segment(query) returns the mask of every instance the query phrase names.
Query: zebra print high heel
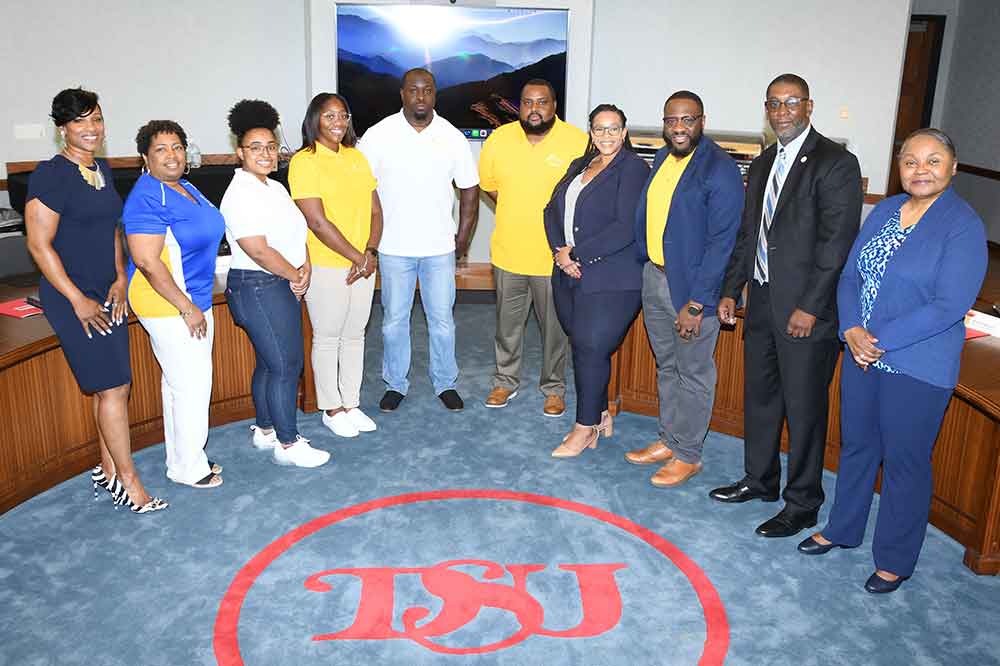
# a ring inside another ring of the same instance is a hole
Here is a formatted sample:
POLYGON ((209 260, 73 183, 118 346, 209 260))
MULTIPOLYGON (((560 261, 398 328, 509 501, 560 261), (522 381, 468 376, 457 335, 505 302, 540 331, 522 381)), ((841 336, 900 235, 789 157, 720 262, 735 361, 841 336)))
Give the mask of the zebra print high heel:
POLYGON ((132 513, 141 514, 155 512, 166 508, 170 505, 165 501, 157 497, 152 497, 149 502, 142 505, 136 504, 129 496, 124 486, 117 477, 112 477, 109 482, 111 489, 114 507, 117 511, 118 506, 125 506, 130 509, 132 513))
POLYGON ((91 480, 93 485, 94 497, 95 502, 99 499, 98 494, 98 487, 102 488, 112 494, 111 480, 106 476, 102 467, 98 465, 91 471, 91 480))

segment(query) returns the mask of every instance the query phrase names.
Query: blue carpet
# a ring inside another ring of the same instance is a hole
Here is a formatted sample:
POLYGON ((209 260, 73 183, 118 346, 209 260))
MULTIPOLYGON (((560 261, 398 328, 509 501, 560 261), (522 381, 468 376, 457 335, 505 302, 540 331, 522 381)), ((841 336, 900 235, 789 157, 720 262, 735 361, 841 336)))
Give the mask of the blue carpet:
MULTIPOLYGON (((302 434, 333 454, 330 464, 314 471, 279 467, 249 445, 248 421, 213 429, 208 450, 225 467, 223 487, 207 491, 172 485, 163 476, 162 447, 150 447, 135 456, 148 488, 172 502, 168 511, 144 517, 113 510, 106 492, 95 502, 85 475, 68 481, 0 517, 0 664, 188 665, 217 663, 215 650, 238 650, 246 664, 670 664, 722 663, 710 655, 722 646, 726 665, 870 665, 1000 664, 1000 579, 975 576, 961 564, 963 548, 932 527, 915 575, 892 596, 866 595, 861 586, 873 569, 869 538, 861 548, 806 559, 794 550, 799 539, 765 540, 753 534, 754 527, 777 511, 781 504, 717 505, 706 492, 742 474, 742 444, 734 438, 712 433, 705 448, 705 471, 680 489, 658 490, 647 482, 654 469, 624 463, 622 452, 655 439, 655 419, 626 413, 615 420, 615 436, 577 459, 555 460, 548 455, 572 423, 572 416, 544 418, 536 385, 540 362, 537 328, 530 324, 522 394, 504 410, 482 407, 493 366, 493 306, 460 304, 456 310, 464 413, 447 413, 432 392, 426 374, 426 330, 419 309, 414 319, 413 387, 397 413, 381 415, 379 308, 370 325, 362 408, 377 420, 379 431, 348 440, 336 438, 323 428, 318 414, 299 415, 302 434), (492 489, 472 498, 429 491, 492 489), (461 655, 506 641, 509 647, 461 655), (411 502, 375 501, 410 494, 411 502), (725 613, 712 615, 715 597, 725 613)), ((829 508, 835 477, 826 475, 829 508)))

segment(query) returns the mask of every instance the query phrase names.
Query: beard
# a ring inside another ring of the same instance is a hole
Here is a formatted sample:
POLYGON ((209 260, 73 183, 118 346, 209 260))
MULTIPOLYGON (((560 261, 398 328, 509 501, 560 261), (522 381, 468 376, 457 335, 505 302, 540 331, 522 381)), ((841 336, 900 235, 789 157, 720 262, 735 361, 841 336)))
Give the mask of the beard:
POLYGON ((547 121, 543 121, 536 125, 533 125, 524 120, 520 120, 520 123, 525 133, 531 135, 542 135, 547 133, 554 125, 557 117, 554 115, 547 121))
POLYGON ((670 146, 670 151, 673 156, 680 158, 685 157, 695 150, 703 135, 700 131, 697 135, 691 135, 688 145, 685 149, 677 149, 674 145, 670 135, 668 131, 664 131, 662 136, 667 145, 670 146))

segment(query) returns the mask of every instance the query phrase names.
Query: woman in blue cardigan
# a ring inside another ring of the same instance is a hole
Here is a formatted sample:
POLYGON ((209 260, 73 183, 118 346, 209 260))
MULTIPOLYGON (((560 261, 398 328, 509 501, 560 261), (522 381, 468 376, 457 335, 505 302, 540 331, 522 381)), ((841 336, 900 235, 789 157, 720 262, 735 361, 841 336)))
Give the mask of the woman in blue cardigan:
POLYGON ((642 266, 636 249, 632 225, 639 196, 649 174, 649 166, 634 151, 628 138, 625 115, 617 106, 602 103, 589 114, 590 138, 584 154, 572 162, 562 180, 555 186, 552 197, 544 212, 544 225, 555 263, 552 278, 554 304, 558 318, 570 341, 573 357, 577 404, 575 425, 552 454, 555 458, 578 456, 586 448, 594 448, 601 433, 608 437, 612 431, 611 417, 607 410, 611 357, 624 338, 641 305, 642 266))
POLYGON ((835 500, 826 528, 799 544, 800 553, 821 555, 836 547, 851 548, 862 543, 877 472, 881 465, 884 479, 872 547, 876 569, 864 586, 869 593, 892 593, 912 574, 926 533, 932 489, 931 453, 949 400, 957 381, 964 334, 963 316, 974 303, 987 268, 987 247, 983 220, 949 187, 958 165, 953 141, 937 129, 921 129, 908 136, 897 157, 904 194, 885 199, 871 212, 850 253, 838 286, 840 333, 850 351, 842 366, 841 387, 842 444, 835 500))

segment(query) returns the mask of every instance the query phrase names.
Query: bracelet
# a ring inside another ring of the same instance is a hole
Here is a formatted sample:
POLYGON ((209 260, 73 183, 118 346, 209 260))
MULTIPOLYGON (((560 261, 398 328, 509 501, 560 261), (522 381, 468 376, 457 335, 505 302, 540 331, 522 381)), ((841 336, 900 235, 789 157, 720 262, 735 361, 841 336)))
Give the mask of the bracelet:
POLYGON ((369 246, 365 248, 364 252, 367 254, 372 254, 373 256, 377 256, 378 251, 376 247, 370 246, 369 246))
POLYGON ((185 319, 193 314, 194 314, 194 310, 188 310, 186 311, 179 311, 180 316, 185 319))

